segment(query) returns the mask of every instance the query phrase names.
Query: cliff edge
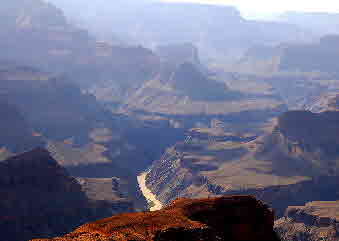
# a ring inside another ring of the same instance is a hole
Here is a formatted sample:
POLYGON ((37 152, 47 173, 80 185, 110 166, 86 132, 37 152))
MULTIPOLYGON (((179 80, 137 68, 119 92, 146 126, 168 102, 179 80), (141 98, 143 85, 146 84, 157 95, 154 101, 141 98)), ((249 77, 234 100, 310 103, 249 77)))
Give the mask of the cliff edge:
POLYGON ((198 240, 202 241, 225 240, 279 240, 273 230, 274 216, 272 211, 264 204, 251 196, 226 196, 222 197, 205 199, 178 199, 174 201, 167 207, 159 211, 123 214, 84 225, 80 227, 73 232, 63 237, 52 239, 40 239, 34 241, 84 241, 95 240, 100 241, 117 240, 115 241, 140 240, 152 240, 161 241, 169 240, 182 240, 189 241, 198 240))

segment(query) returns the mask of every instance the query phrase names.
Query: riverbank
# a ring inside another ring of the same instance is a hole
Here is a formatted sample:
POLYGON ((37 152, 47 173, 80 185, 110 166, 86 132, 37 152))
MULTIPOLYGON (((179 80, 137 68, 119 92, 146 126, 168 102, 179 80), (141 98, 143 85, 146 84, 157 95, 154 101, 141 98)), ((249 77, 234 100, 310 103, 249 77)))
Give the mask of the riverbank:
POLYGON ((137 178, 137 182, 138 180, 139 187, 143 195, 146 199, 148 203, 151 207, 150 206, 150 211, 155 211, 159 210, 163 207, 162 203, 158 200, 157 199, 155 195, 153 194, 151 190, 147 188, 146 183, 146 177, 148 173, 149 172, 143 172, 145 173, 141 173, 137 178))

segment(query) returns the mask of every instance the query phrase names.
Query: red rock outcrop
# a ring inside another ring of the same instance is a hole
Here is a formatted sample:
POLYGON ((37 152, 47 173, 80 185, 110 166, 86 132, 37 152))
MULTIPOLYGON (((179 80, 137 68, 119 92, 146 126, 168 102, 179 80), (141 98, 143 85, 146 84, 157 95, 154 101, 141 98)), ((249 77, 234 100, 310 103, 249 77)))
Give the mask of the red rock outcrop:
POLYGON ((273 230, 274 216, 272 211, 264 204, 251 196, 223 196, 225 197, 191 200, 193 199, 178 199, 174 201, 167 207, 159 211, 153 212, 131 213, 118 215, 81 226, 73 232, 63 237, 52 239, 42 239, 34 241, 45 241, 49 240, 60 241, 91 241, 89 240, 103 241, 116 240, 114 241, 141 240, 154 240, 158 241, 181 240, 189 241, 198 240, 202 241, 225 240, 279 240, 273 230))

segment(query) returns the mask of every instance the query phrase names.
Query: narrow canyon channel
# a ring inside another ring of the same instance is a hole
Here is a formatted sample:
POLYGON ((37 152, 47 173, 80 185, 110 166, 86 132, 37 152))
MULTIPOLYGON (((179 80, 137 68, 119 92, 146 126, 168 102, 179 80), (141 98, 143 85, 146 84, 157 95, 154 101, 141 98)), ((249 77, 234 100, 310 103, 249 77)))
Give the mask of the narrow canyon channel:
POLYGON ((148 173, 149 172, 142 172, 137 178, 138 184, 141 191, 143 195, 146 199, 150 207, 149 211, 155 211, 160 210, 163 206, 162 204, 156 197, 152 192, 151 190, 147 188, 146 183, 146 177, 148 173))

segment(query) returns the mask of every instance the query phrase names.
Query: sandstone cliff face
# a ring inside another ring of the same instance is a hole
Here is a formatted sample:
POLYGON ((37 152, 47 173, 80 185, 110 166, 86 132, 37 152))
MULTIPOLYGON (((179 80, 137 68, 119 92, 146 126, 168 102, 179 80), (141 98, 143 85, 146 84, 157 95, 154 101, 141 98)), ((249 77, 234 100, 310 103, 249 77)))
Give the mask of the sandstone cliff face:
POLYGON ((337 201, 328 202, 322 201, 316 201, 305 204, 305 206, 292 206, 287 209, 284 217, 280 219, 275 222, 275 229, 281 238, 281 240, 308 241, 318 241, 322 240, 335 241, 339 240, 339 221, 338 217, 339 211, 339 202, 337 201))
POLYGON ((279 240, 273 230, 273 221, 274 217, 272 211, 265 205, 251 196, 226 196, 217 198, 192 200, 190 199, 179 199, 160 211, 139 213, 123 214, 81 226, 73 232, 63 237, 51 239, 57 241, 81 241, 98 240, 103 241, 114 240, 118 241, 139 240, 171 241, 178 240, 195 241, 199 240, 204 241, 231 240, 249 240, 277 241, 279 240))
POLYGON ((74 178, 70 177, 65 169, 59 166, 46 150, 42 149, 35 149, 35 150, 10 158, 0 163, 0 218, 1 240, 12 241, 21 241, 33 238, 60 235, 69 231, 83 223, 100 218, 106 217, 112 214, 112 207, 103 202, 91 202, 82 191, 80 185, 74 178))

